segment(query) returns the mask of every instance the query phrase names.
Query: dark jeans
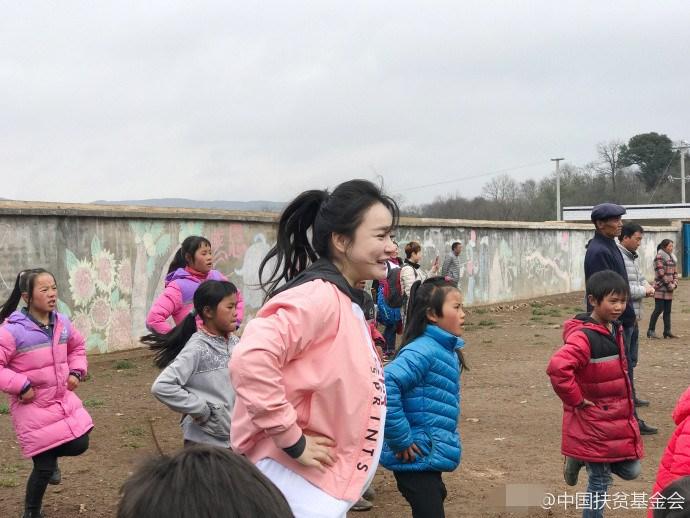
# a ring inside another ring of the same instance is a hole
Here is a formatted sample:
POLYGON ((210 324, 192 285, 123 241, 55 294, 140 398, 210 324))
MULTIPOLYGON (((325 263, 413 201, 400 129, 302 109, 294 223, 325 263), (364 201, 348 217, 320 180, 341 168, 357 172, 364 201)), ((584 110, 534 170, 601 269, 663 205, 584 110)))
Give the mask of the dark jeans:
POLYGON ((664 336, 671 334, 671 318, 672 300, 655 299, 655 307, 650 319, 648 330, 654 332, 659 315, 663 314, 664 331, 663 332, 664 336))
POLYGON ((395 471, 394 475, 396 479, 398 489, 411 506, 412 514, 413 518, 444 518, 445 515, 443 503, 447 495, 447 491, 440 472, 436 471, 427 471, 411 472, 395 471))
POLYGON ((89 443, 89 432, 80 437, 32 457, 34 466, 27 482, 26 490, 25 505, 26 510, 36 512, 40 511, 44 494, 47 488, 48 482, 56 468, 58 457, 69 456, 77 456, 82 454, 88 449, 89 443))
MULTIPOLYGON (((636 366, 638 361, 639 343, 639 328, 637 322, 632 326, 624 327, 624 338, 626 358, 627 359, 628 375, 630 380, 632 392, 633 400, 637 399, 634 381, 634 369, 636 366)), ((637 419, 637 414, 635 409, 635 416, 637 419)))
POLYGON ((397 324, 390 325, 386 325, 384 328, 383 335, 386 343, 386 347, 383 353, 390 354, 395 353, 396 345, 396 332, 397 324))

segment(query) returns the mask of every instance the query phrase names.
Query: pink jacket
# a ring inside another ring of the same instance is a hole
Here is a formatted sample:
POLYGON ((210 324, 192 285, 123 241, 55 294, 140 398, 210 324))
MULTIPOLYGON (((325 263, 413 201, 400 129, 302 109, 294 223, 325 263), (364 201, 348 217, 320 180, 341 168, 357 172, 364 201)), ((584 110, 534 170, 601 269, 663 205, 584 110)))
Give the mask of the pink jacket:
POLYGON ((70 371, 77 371, 84 375, 87 371, 87 362, 83 338, 63 314, 55 313, 55 325, 52 343, 46 334, 27 316, 19 311, 14 311, 0 328, 0 389, 10 395, 10 410, 15 431, 23 454, 27 457, 31 457, 82 436, 94 426, 91 418, 75 393, 66 389, 70 371), (28 380, 35 393, 35 399, 29 404, 19 403, 18 396, 28 380))
MULTIPOLYGON (((180 268, 166 276, 166 281, 164 290, 154 302, 147 316, 146 323, 148 329, 164 335, 173 329, 167 321, 171 316, 177 326, 189 313, 193 307, 193 297, 199 285, 206 280, 228 280, 224 275, 216 270, 211 270, 204 277, 186 268, 180 268)), ((237 294, 237 304, 238 328, 244 318, 244 303, 240 290, 237 294)), ((200 326, 200 318, 196 324, 200 326)))
MULTIPOLYGON (((660 462, 656 480, 652 494, 663 491, 667 486, 679 478, 690 475, 690 387, 680 396, 672 416, 677 427, 669 440, 660 462)), ((648 515, 651 518, 653 514, 651 508, 648 515)))
POLYGON ((354 501, 360 497, 370 471, 377 464, 376 447, 382 432, 381 421, 385 416, 385 386, 383 382, 383 370, 374 350, 366 321, 356 313, 351 300, 333 284, 317 279, 281 292, 269 300, 247 326, 229 364, 232 383, 236 390, 236 400, 231 422, 232 448, 256 462, 264 458, 271 458, 309 481, 335 498, 354 501), (335 464, 323 472, 300 464, 281 449, 295 445, 303 433, 324 435, 335 440, 335 464))

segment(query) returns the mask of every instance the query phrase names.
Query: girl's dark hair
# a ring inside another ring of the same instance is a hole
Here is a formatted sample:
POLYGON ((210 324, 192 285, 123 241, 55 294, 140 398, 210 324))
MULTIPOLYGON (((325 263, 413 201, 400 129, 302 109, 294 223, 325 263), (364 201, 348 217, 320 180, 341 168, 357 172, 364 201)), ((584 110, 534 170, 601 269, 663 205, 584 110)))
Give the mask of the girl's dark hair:
POLYGON ((13 312, 17 309, 22 293, 28 293, 27 307, 30 307, 35 280, 40 274, 50 274, 55 281, 55 276, 50 272, 42 268, 22 270, 17 276, 14 287, 7 301, 1 306, 0 313, 0 325, 13 312))
POLYGON ((330 249, 331 235, 337 233, 353 238, 357 228, 361 223, 365 212, 376 203, 381 203, 389 210, 393 217, 391 228, 397 226, 399 211, 396 202, 371 181, 355 179, 342 183, 330 194, 325 190, 308 190, 296 197, 283 211, 278 222, 277 241, 260 264, 259 271, 260 284, 269 298, 281 282, 287 282, 321 257, 331 258, 332 253, 330 249))
MULTIPOLYGON (((441 276, 427 278, 424 282, 420 281, 414 282, 411 288, 406 315, 406 323, 401 348, 408 344, 423 334, 430 323, 428 319, 428 310, 441 318, 443 315, 443 306, 448 293, 457 289, 452 280, 441 276)), ((461 369, 469 370, 461 350, 456 349, 461 369)))
POLYGON ((630 295, 629 284, 618 273, 611 270, 604 270, 594 273, 586 282, 586 291, 588 295, 592 295, 595 301, 599 303, 610 294, 624 296, 629 299, 630 295))
POLYGON ((251 517, 274 518, 292 518, 293 514, 285 498, 275 485, 247 459, 227 449, 206 445, 196 445, 181 450, 173 456, 161 456, 147 460, 121 487, 117 518, 194 517, 203 518, 242 518, 251 517))
POLYGON ((184 239, 169 266, 168 273, 171 273, 179 268, 183 268, 189 264, 187 260, 187 253, 193 258, 195 253, 201 246, 205 244, 211 247, 211 243, 207 238, 200 236, 190 236, 184 239))
POLYGON ((410 241, 405 247, 405 250, 406 258, 410 260, 412 253, 417 253, 421 251, 421 246, 418 242, 414 241, 410 241))
POLYGON ((196 314, 204 321, 203 310, 208 307, 214 309, 227 296, 237 293, 237 289, 235 285, 227 281, 208 280, 200 284, 195 293, 193 299, 194 310, 189 313, 182 322, 166 334, 153 332, 140 338, 141 343, 148 346, 150 350, 154 351, 154 364, 161 369, 170 364, 178 355, 192 335, 197 331, 196 322, 196 314))
POLYGON ((663 249, 665 250, 668 245, 674 242, 670 239, 665 239, 661 241, 657 247, 657 251, 663 249))

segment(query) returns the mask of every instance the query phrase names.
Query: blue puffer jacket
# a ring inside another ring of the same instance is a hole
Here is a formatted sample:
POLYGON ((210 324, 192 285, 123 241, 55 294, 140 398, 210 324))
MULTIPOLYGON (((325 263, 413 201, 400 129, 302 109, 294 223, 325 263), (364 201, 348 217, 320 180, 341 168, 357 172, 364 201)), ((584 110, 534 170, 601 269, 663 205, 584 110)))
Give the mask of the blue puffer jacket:
POLYGON ((452 471, 459 465, 462 448, 457 426, 460 409, 460 373, 458 357, 455 350, 464 347, 464 341, 434 325, 428 325, 423 335, 403 347, 397 357, 384 368, 387 399, 384 444, 380 462, 385 467, 394 471, 452 471), (395 457, 395 453, 407 449, 414 442, 422 453, 414 462, 405 463, 395 457))

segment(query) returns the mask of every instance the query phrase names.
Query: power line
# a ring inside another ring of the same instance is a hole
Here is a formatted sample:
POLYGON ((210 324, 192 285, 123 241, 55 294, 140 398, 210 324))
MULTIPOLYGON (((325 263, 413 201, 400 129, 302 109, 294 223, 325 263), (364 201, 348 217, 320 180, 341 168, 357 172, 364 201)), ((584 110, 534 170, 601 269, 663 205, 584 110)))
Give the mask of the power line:
POLYGON ((532 163, 516 166, 479 174, 467 176, 450 180, 443 181, 405 188, 397 191, 399 193, 435 186, 448 184, 477 178, 490 176, 520 169, 531 167, 538 165, 545 165, 549 163, 546 160, 532 163))

